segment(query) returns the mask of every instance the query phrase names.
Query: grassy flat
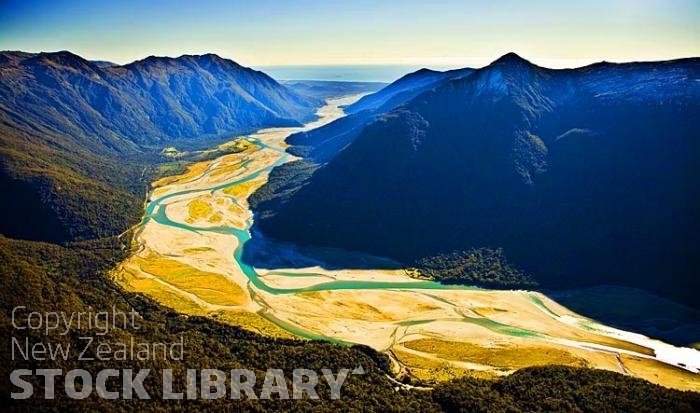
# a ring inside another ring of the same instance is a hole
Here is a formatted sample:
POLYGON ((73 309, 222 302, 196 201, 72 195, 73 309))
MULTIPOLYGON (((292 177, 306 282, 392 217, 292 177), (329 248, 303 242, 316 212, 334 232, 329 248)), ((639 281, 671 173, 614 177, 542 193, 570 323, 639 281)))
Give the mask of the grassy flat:
POLYGON ((585 360, 579 358, 566 351, 539 345, 516 344, 500 347, 485 347, 469 343, 448 341, 437 339, 420 339, 401 343, 406 348, 435 355, 446 360, 463 361, 512 370, 531 366, 555 364, 581 367, 586 366, 585 360))
POLYGON ((152 185, 155 188, 173 184, 177 184, 186 182, 196 178, 202 175, 205 170, 211 165, 212 161, 204 161, 202 162, 198 162, 188 166, 186 172, 182 174, 173 176, 169 176, 161 178, 153 182, 152 185))
POLYGON ((146 259, 137 258, 140 269, 144 272, 155 277, 176 288, 195 295, 206 302, 214 305, 229 306, 244 305, 247 301, 247 296, 241 287, 221 274, 202 271, 173 259, 161 257, 150 257, 146 259))

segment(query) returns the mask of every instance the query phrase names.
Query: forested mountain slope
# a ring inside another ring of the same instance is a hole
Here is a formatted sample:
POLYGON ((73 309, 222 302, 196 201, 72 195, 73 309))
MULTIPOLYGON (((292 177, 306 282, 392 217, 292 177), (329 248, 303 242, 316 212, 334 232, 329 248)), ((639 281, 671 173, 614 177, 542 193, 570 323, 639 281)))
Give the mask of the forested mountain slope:
POLYGON ((1 52, 0 60, 0 189, 13 197, 0 208, 0 233, 14 237, 58 242, 107 236, 121 232, 138 218, 146 189, 153 176, 153 165, 168 160, 159 153, 167 146, 210 147, 215 140, 264 127, 298 125, 313 118, 321 100, 296 94, 264 74, 211 54, 173 58, 150 57, 124 66, 112 66, 91 62, 69 52, 43 53, 1 52))

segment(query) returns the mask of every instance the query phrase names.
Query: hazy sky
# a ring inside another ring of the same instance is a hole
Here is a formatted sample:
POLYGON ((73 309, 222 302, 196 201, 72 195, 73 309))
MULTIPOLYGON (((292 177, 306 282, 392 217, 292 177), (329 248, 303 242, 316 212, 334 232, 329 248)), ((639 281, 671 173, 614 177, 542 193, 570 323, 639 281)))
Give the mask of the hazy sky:
POLYGON ((565 0, 493 1, 412 0, 392 1, 370 0, 281 1, 259 0, 222 2, 207 0, 183 1, 68 1, 0 0, 0 49, 35 51, 69 50, 90 59, 101 59, 124 63, 152 55, 174 56, 213 52, 250 66, 338 64, 393 64, 447 66, 483 65, 511 50, 538 63, 549 66, 573 66, 599 60, 619 61, 664 59, 700 55, 700 0, 591 0, 575 2, 565 0))

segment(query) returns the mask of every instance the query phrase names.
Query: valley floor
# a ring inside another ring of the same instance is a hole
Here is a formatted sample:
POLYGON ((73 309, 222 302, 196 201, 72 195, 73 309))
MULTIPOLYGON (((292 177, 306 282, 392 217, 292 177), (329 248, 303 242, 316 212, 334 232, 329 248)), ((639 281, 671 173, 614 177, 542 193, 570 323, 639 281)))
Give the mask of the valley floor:
POLYGON ((243 244, 249 239, 253 216, 247 202, 247 197, 263 184, 272 168, 293 158, 284 152, 284 139, 292 133, 312 129, 344 115, 340 106, 350 103, 354 98, 328 100, 328 105, 319 110, 319 120, 300 128, 275 128, 238 138, 246 147, 245 151, 192 165, 185 174, 156 182, 148 202, 146 214, 135 235, 136 252, 115 270, 114 278, 128 290, 141 292, 182 313, 208 316, 272 336, 287 337, 294 336, 368 345, 391 355, 396 371, 430 381, 438 381, 467 374, 488 377, 507 374, 527 366, 553 364, 593 367, 615 371, 674 388, 700 390, 700 350, 672 346, 643 336, 604 326, 570 311, 541 293, 526 291, 501 291, 446 285, 411 278, 402 270, 376 270, 358 269, 328 270, 321 267, 269 270, 251 267, 241 260, 243 244))

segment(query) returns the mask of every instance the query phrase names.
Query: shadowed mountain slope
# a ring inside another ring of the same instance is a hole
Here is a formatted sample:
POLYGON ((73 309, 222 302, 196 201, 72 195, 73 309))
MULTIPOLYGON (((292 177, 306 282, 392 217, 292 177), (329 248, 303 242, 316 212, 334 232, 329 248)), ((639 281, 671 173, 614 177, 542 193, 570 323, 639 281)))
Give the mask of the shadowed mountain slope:
POLYGON ((420 258, 468 248, 503 247, 509 261, 530 274, 544 287, 567 287, 605 283, 623 284, 647 288, 697 306, 693 291, 700 287, 696 274, 700 196, 697 121, 700 116, 700 59, 688 59, 665 62, 618 64, 603 63, 572 70, 552 70, 539 67, 511 53, 484 68, 424 92, 407 103, 359 128, 361 132, 348 146, 310 176, 301 189, 261 213, 257 228, 270 237, 306 244, 346 248, 394 258, 409 264, 420 258))

